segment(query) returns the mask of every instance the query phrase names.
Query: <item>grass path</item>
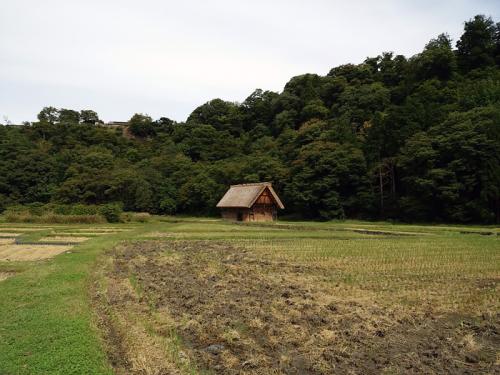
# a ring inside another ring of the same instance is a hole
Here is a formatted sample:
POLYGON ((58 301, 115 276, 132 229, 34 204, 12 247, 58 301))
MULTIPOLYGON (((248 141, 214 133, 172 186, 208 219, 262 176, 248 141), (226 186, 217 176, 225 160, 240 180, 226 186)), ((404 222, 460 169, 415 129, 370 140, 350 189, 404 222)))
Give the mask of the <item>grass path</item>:
POLYGON ((92 238, 88 241, 73 248, 70 253, 65 253, 47 261, 28 263, 0 263, 0 271, 22 271, 14 276, 0 283, 0 374, 5 375, 30 374, 113 374, 108 364, 98 334, 94 326, 88 291, 89 276, 98 255, 105 249, 111 248, 120 241, 132 238, 149 231, 150 226, 141 225, 131 231, 92 238))

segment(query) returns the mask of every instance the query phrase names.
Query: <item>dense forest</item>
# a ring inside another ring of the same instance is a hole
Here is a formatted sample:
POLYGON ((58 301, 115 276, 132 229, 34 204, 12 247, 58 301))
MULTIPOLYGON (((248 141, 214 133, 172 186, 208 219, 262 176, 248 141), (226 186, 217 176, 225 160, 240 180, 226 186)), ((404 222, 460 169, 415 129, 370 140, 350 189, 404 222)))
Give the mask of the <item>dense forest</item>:
POLYGON ((230 184, 271 180, 286 205, 286 214, 297 217, 326 219, 341 218, 389 219, 411 221, 494 223, 500 221, 500 24, 485 16, 476 16, 465 23, 464 32, 455 45, 446 33, 429 41, 421 53, 409 58, 387 52, 356 65, 350 64, 335 67, 325 76, 306 74, 292 78, 280 93, 256 89, 242 104, 215 99, 196 108, 184 123, 175 122, 165 117, 155 120, 144 114, 134 114, 126 128, 105 126, 93 110, 78 111, 46 107, 38 114, 38 121, 20 126, 0 126, 0 212, 8 206, 38 202, 98 204, 117 202, 126 210, 165 214, 216 214, 215 205, 230 184))

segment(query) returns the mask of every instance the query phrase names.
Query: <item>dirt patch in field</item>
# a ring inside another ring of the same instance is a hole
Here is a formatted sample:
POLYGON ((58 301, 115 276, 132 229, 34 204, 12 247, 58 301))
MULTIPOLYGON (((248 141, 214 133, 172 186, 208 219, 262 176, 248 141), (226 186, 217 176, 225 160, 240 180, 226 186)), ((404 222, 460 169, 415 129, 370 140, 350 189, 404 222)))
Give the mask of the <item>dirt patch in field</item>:
POLYGON ((0 238, 5 237, 3 238, 8 237, 16 237, 21 235, 22 233, 5 232, 1 232, 0 230, 0 238))
POLYGON ((124 232, 132 230, 134 228, 101 228, 89 227, 91 228, 86 228, 76 229, 73 231, 78 232, 83 232, 102 233, 113 233, 124 232))
POLYGON ((39 231, 44 230, 51 229, 54 227, 45 227, 35 226, 31 226, 29 227, 0 227, 0 231, 10 231, 29 232, 39 231))
MULTIPOLYGON (((118 247, 113 253, 113 264, 108 270, 109 285, 106 311, 118 311, 125 317, 127 310, 141 311, 144 316, 159 315, 166 323, 150 322, 154 335, 169 337, 173 330, 179 334, 188 357, 201 367, 222 374, 260 374, 405 373, 493 373, 500 370, 496 357, 500 341, 500 314, 486 314, 481 317, 454 315, 437 316, 430 311, 384 307, 372 300, 336 299, 334 287, 327 288, 321 281, 327 272, 342 272, 337 270, 262 259, 249 250, 231 247, 228 243, 211 241, 150 241, 118 247), (116 285, 124 285, 131 279, 135 280, 136 295, 116 285)), ((114 335, 107 335, 111 359, 124 355, 121 363, 114 365, 125 373, 143 374, 131 368, 130 351, 124 353, 123 349, 131 339, 126 333, 118 334, 112 319, 107 319, 107 327, 114 335)))
POLYGON ((42 242, 65 242, 72 243, 83 242, 87 241, 90 237, 87 237, 67 236, 52 236, 48 237, 44 237, 39 240, 42 242))
POLYGON ((108 235, 116 233, 120 233, 118 232, 91 232, 88 231, 84 232, 63 232, 55 233, 62 236, 66 235, 67 236, 85 236, 83 237, 90 236, 92 237, 97 236, 101 236, 108 235))
POLYGON ((45 259, 53 257, 59 254, 70 250, 73 246, 62 246, 40 245, 16 245, 12 241, 9 243, 0 244, 0 261, 33 261, 45 259))
POLYGON ((14 275, 14 273, 8 272, 0 272, 0 282, 5 280, 10 277, 14 275))
POLYGON ((394 231, 390 231, 378 230, 359 228, 346 228, 346 229, 357 233, 373 235, 397 236, 411 236, 420 235, 424 234, 427 235, 430 233, 416 232, 412 232, 394 231))
POLYGON ((152 232, 145 234, 145 237, 154 238, 172 238, 176 236, 174 233, 164 232, 152 232))

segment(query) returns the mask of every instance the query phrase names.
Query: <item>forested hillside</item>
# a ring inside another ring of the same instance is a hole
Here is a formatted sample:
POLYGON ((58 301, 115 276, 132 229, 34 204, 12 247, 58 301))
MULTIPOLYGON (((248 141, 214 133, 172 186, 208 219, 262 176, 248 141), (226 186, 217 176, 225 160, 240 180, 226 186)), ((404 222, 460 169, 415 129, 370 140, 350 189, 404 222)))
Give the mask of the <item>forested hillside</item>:
POLYGON ((431 40, 420 54, 409 58, 391 53, 368 58, 361 64, 336 66, 325 76, 307 74, 291 78, 281 93, 256 90, 242 104, 215 99, 196 108, 184 123, 176 123, 165 117, 155 120, 146 115, 135 114, 126 130, 101 125, 95 112, 45 108, 38 115, 39 121, 20 127, 0 126, 0 211, 9 205, 45 202, 97 204, 120 201, 125 209, 158 213, 214 214, 216 203, 230 184, 271 180, 283 199, 287 214, 308 218, 383 218, 400 220, 492 223, 500 220, 500 24, 484 16, 477 16, 466 23, 462 37, 455 44, 445 33, 431 40))

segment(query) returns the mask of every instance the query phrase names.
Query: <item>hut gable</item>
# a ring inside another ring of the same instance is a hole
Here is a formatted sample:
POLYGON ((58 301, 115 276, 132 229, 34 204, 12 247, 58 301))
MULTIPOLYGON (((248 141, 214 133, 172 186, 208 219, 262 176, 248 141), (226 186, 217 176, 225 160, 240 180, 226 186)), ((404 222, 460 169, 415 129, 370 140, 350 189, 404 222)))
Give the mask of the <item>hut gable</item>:
POLYGON ((270 183, 257 183, 236 185, 232 185, 216 206, 222 210, 222 216, 227 219, 242 221, 268 221, 275 220, 277 216, 277 208, 284 209, 283 204, 270 183))

